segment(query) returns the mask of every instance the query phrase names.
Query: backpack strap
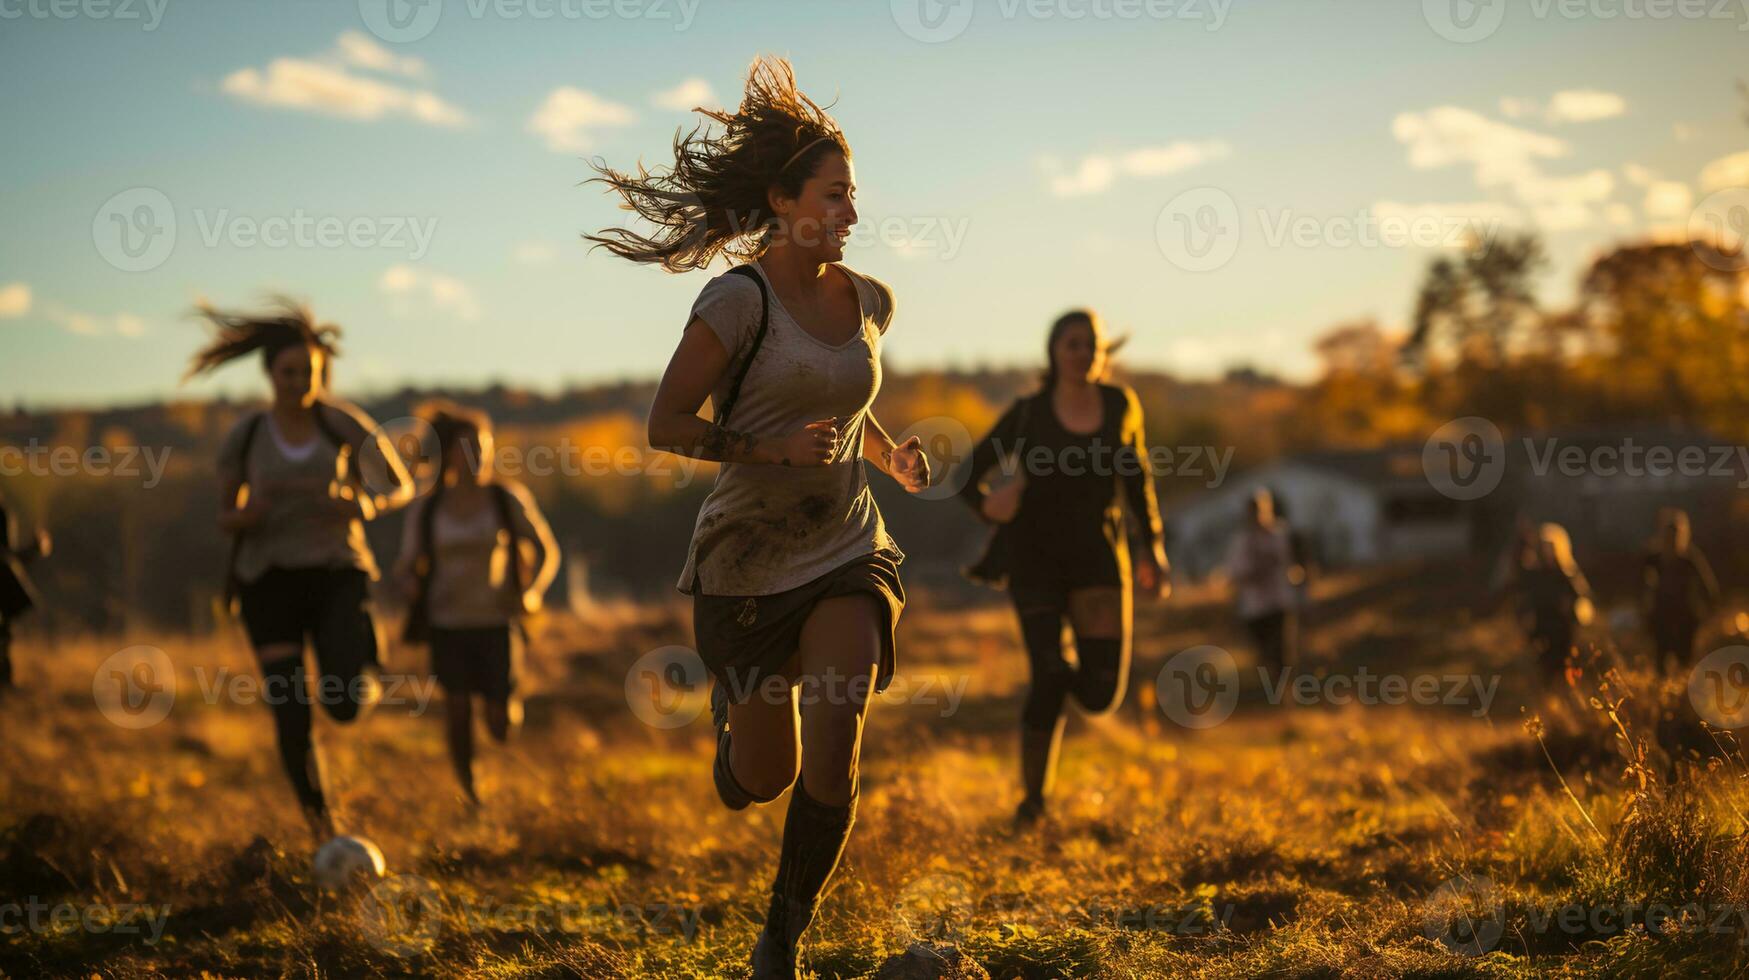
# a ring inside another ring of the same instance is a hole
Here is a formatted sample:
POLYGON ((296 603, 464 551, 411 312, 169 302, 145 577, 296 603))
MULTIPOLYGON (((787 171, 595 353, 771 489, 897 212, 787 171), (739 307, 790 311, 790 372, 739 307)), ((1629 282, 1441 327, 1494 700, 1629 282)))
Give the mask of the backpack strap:
POLYGON ((429 642, 429 589, 435 568, 435 552, 433 546, 433 523, 445 485, 439 480, 424 499, 423 508, 418 515, 417 546, 412 568, 414 583, 413 595, 403 628, 403 642, 421 644, 429 642))
POLYGON ((721 426, 726 424, 730 413, 739 397, 742 385, 769 329, 770 296, 762 276, 752 263, 746 263, 730 269, 728 274, 738 274, 750 279, 758 286, 761 297, 761 311, 760 322, 748 353, 731 384, 722 407, 715 414, 714 424, 721 426))
POLYGON ((312 418, 319 432, 339 449, 351 452, 352 446, 338 432, 323 411, 324 405, 319 401, 311 405, 312 418))
MULTIPOLYGON (((233 534, 229 551, 223 589, 222 600, 228 610, 234 610, 240 586, 237 578, 236 569, 241 543, 247 529, 239 529, 233 534)), ((244 482, 248 483, 248 464, 250 452, 266 415, 264 411, 257 413, 246 422, 238 458, 239 466, 244 482)))
POLYGON ((513 516, 511 494, 507 487, 495 482, 491 484, 500 522, 508 534, 509 540, 508 570, 512 584, 516 591, 519 613, 512 620, 513 628, 520 637, 525 652, 532 646, 532 640, 526 616, 521 613, 525 587, 520 566, 521 556, 520 548, 521 536, 513 516))
POLYGON ((511 582, 515 588, 520 601, 524 588, 520 563, 520 550, 521 536, 513 516, 511 493, 503 484, 495 482, 490 485, 500 524, 508 534, 510 555, 508 570, 511 582))

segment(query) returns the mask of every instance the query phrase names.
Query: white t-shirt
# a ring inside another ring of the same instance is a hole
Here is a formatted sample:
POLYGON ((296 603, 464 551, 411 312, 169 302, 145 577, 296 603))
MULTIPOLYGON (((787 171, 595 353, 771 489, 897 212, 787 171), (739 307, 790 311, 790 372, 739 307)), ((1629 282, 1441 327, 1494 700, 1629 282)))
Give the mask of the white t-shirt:
POLYGON ((1235 593, 1238 615, 1247 619, 1291 609, 1296 603, 1296 594, 1288 574, 1293 566, 1292 547, 1288 529, 1279 522, 1268 530, 1246 525, 1235 538, 1227 566, 1235 593))
MULTIPOLYGON (((805 584, 847 561, 885 549, 904 559, 885 528, 867 482, 862 453, 864 422, 881 383, 880 344, 893 315, 893 297, 887 285, 834 263, 855 285, 862 312, 862 329, 844 345, 831 345, 806 332, 786 311, 757 263, 753 265, 769 290, 769 327, 726 425, 729 429, 779 439, 818 419, 839 418, 841 435, 837 457, 823 467, 795 467, 761 464, 723 464, 711 491, 701 507, 678 588, 691 595, 695 571, 701 591, 711 595, 771 595, 805 584)), ((750 349, 760 321, 761 295, 757 284, 743 275, 725 272, 705 284, 688 317, 702 318, 732 355, 711 399, 720 406, 750 349)))

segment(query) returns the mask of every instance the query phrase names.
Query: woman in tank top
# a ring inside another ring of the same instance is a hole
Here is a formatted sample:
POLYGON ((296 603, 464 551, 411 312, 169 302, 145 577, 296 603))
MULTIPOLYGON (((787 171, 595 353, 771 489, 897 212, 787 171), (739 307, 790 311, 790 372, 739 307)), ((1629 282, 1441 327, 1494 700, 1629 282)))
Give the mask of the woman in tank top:
POLYGON ((678 587, 693 596, 697 651, 714 678, 712 705, 719 743, 713 773, 719 796, 732 809, 772 802, 793 785, 765 926, 752 954, 753 977, 794 977, 797 944, 838 861, 854 819, 861 734, 869 696, 889 683, 896 659, 893 632, 905 600, 897 569, 904 556, 887 532, 866 481, 865 459, 913 493, 928 486, 928 465, 916 437, 896 446, 869 410, 880 384, 880 346, 893 314, 892 293, 884 284, 841 265, 844 243, 856 219, 854 174, 848 142, 829 115, 799 91, 787 61, 756 60, 737 112, 697 110, 724 127, 716 136, 695 131, 678 143, 672 170, 632 174, 600 169, 627 207, 660 225, 653 238, 614 228, 591 238, 621 257, 677 271, 703 268, 724 252, 747 261, 704 285, 654 399, 647 429, 652 447, 723 464, 701 509, 678 587), (715 422, 697 415, 707 396, 715 407, 715 422))
POLYGON ((1042 818, 1052 785, 1066 706, 1071 696, 1086 712, 1104 715, 1121 703, 1128 676, 1132 622, 1132 561, 1119 498, 1126 499, 1144 546, 1134 565, 1136 591, 1158 599, 1168 591, 1167 565, 1140 404, 1129 388, 1104 383, 1109 347, 1101 321, 1092 311, 1077 310, 1060 317, 1049 332, 1043 390, 1017 400, 969 455, 960 495, 983 521, 1004 525, 1007 582, 1030 663, 1031 682, 1022 707, 1020 751, 1024 793, 1015 821, 1024 827, 1042 818), (991 492, 983 480, 1004 455, 1017 462, 1021 478, 991 492), (1074 632, 1076 663, 1067 662, 1062 641, 1065 617, 1074 632))
POLYGON ((233 538, 226 593, 240 600, 242 618, 263 675, 262 698, 272 709, 281 760, 312 830, 325 837, 335 830, 311 733, 313 698, 338 722, 351 722, 376 702, 379 690, 379 640, 367 590, 379 573, 362 524, 409 501, 413 487, 399 457, 368 415, 326 393, 339 328, 316 323, 308 308, 283 298, 274 310, 257 314, 226 312, 202 305, 199 311, 217 331, 214 339, 194 356, 190 377, 258 352, 273 390, 270 408, 245 415, 227 435, 219 451, 220 528, 233 538), (313 693, 303 665, 306 640, 313 648, 318 669, 313 693))
POLYGON ((447 743, 454 769, 468 803, 479 804, 473 773, 473 699, 481 699, 488 734, 502 744, 519 725, 523 711, 516 690, 525 648, 522 618, 537 612, 558 568, 559 551, 540 509, 524 484, 495 474, 493 426, 487 413, 439 400, 423 406, 414 413, 430 427, 439 448, 439 475, 431 491, 408 508, 396 577, 410 605, 408 639, 429 644, 433 671, 445 693, 447 743))

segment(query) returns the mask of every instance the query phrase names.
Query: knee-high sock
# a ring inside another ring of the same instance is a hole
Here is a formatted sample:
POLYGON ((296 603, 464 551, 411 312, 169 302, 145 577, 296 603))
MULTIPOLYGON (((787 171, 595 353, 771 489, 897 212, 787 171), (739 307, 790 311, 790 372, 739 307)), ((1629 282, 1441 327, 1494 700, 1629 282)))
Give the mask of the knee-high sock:
POLYGON ((1127 645, 1119 638, 1092 637, 1086 638, 1077 637, 1076 643, 1080 662, 1072 691, 1075 698, 1087 712, 1098 714, 1111 710, 1121 698, 1127 680, 1128 666, 1127 645))
POLYGON ((856 806, 855 795, 845 806, 833 806, 820 802, 809 795, 803 780, 799 779, 794 787, 786 816, 779 867, 774 881, 765 929, 768 936, 792 955, 796 942, 812 920, 817 908, 819 897, 837 866, 854 822, 856 806))
POLYGON ((322 787, 319 758, 311 738, 312 714, 307 691, 303 658, 298 656, 262 666, 263 685, 272 709, 278 747, 282 763, 300 804, 307 809, 325 813, 326 801, 322 787))

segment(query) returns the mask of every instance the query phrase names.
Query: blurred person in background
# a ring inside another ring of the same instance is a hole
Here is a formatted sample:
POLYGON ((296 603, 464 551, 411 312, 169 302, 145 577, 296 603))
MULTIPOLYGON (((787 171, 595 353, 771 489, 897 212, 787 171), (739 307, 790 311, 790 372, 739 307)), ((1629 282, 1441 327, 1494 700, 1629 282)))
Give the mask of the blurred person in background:
POLYGON ((1168 566, 1140 403, 1132 389, 1105 381, 1114 347, 1098 314, 1079 309, 1060 316, 1048 333, 1041 391, 1018 399, 969 454, 959 495, 980 519, 997 526, 987 558, 967 572, 986 581, 1007 584, 1030 665, 1030 682, 1021 712, 1020 754, 1023 797, 1014 816, 1018 827, 1032 826, 1046 815, 1068 703, 1071 698, 1090 716, 1111 713, 1123 700, 1130 668, 1134 594, 1160 599, 1169 591, 1168 566), (1003 458, 1022 461, 1018 477, 992 490, 984 480, 1003 458), (1075 662, 1066 658, 1063 633, 1066 618, 1074 636, 1075 662), (1141 540, 1132 576, 1131 533, 1141 540), (1047 467, 1029 464, 1043 453, 1052 461, 1047 467))
POLYGON ((1707 558, 1692 542, 1689 514, 1678 508, 1664 508, 1659 515, 1659 532, 1642 564, 1641 610, 1653 643, 1654 667, 1663 677, 1686 668, 1692 659, 1698 630, 1719 604, 1719 588, 1707 558))
POLYGON ((203 375, 238 359, 258 354, 272 390, 271 406, 245 415, 226 436, 218 453, 219 527, 233 539, 226 579, 226 604, 235 598, 262 674, 263 700, 271 706, 281 761, 311 829, 320 837, 333 836, 335 827, 312 734, 313 713, 304 657, 306 642, 313 648, 318 669, 315 695, 335 722, 354 722, 380 698, 380 644, 368 588, 379 572, 362 525, 410 501, 414 488, 401 460, 375 422, 361 410, 332 396, 328 387, 340 328, 318 324, 306 306, 281 298, 273 309, 256 313, 222 311, 203 304, 198 310, 214 329, 214 339, 195 354, 188 376, 203 375))
POLYGON ((545 593, 558 571, 559 549, 535 499, 523 484, 495 473, 492 420, 486 413, 445 401, 433 401, 414 411, 433 433, 439 450, 438 476, 431 490, 408 507, 395 579, 409 605, 405 640, 429 645, 432 669, 445 693, 447 743, 454 771, 469 804, 479 805, 473 772, 473 703, 481 701, 487 732, 502 744, 519 725, 523 713, 517 691, 521 664, 527 650, 526 618, 540 611, 545 593))
POLYGON ((15 683, 11 653, 14 625, 24 614, 37 605, 39 597, 24 566, 51 555, 53 538, 46 529, 37 528, 28 536, 22 536, 17 519, 4 497, 0 494, 0 693, 12 689, 15 683))
POLYGON ((1543 522, 1537 529, 1535 548, 1527 554, 1529 564, 1518 571, 1518 613, 1540 675, 1548 683, 1564 676, 1574 649, 1579 629, 1591 622, 1594 612, 1590 586, 1575 560, 1569 535, 1560 524, 1543 522))
POLYGON ((1297 662, 1299 589, 1306 575, 1297 561, 1291 531, 1276 511, 1274 494, 1266 488, 1258 488, 1247 502, 1245 522, 1234 539, 1227 562, 1227 573, 1233 589, 1236 612, 1256 646, 1260 665, 1277 672, 1297 662))

